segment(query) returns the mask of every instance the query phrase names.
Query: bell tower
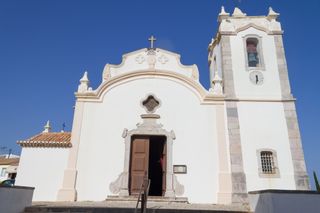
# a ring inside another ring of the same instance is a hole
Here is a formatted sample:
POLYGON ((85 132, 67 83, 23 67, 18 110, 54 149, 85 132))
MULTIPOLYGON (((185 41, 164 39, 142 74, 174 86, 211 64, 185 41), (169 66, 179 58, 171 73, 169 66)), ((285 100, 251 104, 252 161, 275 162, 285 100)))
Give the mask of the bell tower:
POLYGON ((286 62, 282 40, 282 31, 281 26, 277 19, 279 15, 270 8, 267 16, 248 16, 236 7, 232 15, 226 12, 223 7, 218 17, 219 25, 219 30, 215 37, 209 45, 209 55, 210 73, 212 85, 214 85, 213 79, 216 73, 223 79, 224 94, 229 98, 263 98, 267 99, 292 98, 288 76, 286 62))
POLYGON ((270 7, 267 16, 248 16, 236 7, 231 15, 222 8, 218 17, 219 27, 217 34, 208 47, 209 54, 208 58, 212 91, 216 87, 218 78, 222 83, 222 92, 225 98, 225 107, 229 145, 230 173, 232 184, 232 202, 241 202, 247 199, 246 194, 250 191, 266 189, 289 189, 308 190, 309 186, 295 107, 295 100, 291 93, 282 37, 283 33, 280 22, 276 21, 279 14, 270 7), (264 175, 261 164, 263 153, 271 153, 273 158, 277 158, 277 167, 272 175, 264 175))

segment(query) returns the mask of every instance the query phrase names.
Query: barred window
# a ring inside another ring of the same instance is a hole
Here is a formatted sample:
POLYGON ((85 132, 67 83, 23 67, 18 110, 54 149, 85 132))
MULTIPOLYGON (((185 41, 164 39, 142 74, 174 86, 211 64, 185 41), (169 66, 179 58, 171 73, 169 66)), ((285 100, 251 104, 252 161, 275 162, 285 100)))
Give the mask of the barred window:
POLYGON ((270 151, 263 151, 260 153, 261 161, 261 165, 262 173, 267 174, 274 174, 275 172, 275 167, 273 153, 270 151))

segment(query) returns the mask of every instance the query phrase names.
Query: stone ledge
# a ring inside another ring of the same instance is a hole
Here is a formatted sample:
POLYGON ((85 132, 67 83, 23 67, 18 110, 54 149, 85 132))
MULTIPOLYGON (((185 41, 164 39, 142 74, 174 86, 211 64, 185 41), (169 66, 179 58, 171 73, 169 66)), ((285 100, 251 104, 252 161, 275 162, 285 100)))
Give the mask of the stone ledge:
POLYGON ((279 189, 281 190, 273 189, 266 189, 268 190, 264 190, 252 191, 248 192, 248 194, 257 194, 270 193, 283 194, 287 194, 285 193, 290 194, 319 194, 320 196, 320 192, 308 190, 283 190, 279 189))

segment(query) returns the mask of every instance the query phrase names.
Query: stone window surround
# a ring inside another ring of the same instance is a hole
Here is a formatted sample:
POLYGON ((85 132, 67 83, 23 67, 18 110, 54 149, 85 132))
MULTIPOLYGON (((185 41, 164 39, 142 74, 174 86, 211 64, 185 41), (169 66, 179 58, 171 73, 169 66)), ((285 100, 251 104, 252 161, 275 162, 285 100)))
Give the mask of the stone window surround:
POLYGON ((141 107, 146 110, 146 113, 154 113, 157 109, 161 107, 162 103, 161 101, 155 94, 151 93, 147 93, 145 97, 142 100, 141 98, 140 105, 141 107), (151 95, 155 100, 159 102, 159 103, 153 110, 149 112, 145 106, 144 106, 143 102, 149 98, 151 95))
POLYGON ((261 148, 263 149, 258 149, 256 152, 258 163, 258 169, 259 177, 262 178, 280 178, 280 173, 278 165, 277 152, 275 150, 268 148, 261 148), (265 152, 263 151, 269 152, 273 153, 272 154, 274 165, 274 173, 264 173, 262 170, 261 156, 261 152, 265 152))
POLYGON ((256 34, 248 34, 244 36, 243 37, 243 43, 244 49, 245 63, 246 71, 258 70, 265 71, 265 66, 263 54, 262 43, 262 36, 260 36, 256 34), (247 39, 249 39, 250 38, 254 38, 258 40, 257 50, 258 52, 259 59, 260 61, 259 66, 255 67, 249 67, 248 62, 247 45, 247 39))

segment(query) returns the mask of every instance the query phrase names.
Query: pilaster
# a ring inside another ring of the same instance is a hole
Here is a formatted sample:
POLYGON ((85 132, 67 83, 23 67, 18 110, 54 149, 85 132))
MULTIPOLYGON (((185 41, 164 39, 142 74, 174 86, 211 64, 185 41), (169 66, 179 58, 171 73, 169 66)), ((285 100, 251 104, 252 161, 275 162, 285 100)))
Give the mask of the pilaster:
POLYGON ((278 68, 280 83, 281 91, 281 95, 283 99, 292 98, 291 90, 289 80, 287 66, 284 49, 282 37, 282 35, 274 35, 274 39, 276 50, 276 54, 277 58, 278 68))
POLYGON ((222 67, 224 91, 226 98, 234 98, 235 96, 234 81, 233 77, 232 62, 231 48, 230 41, 230 36, 224 35, 221 37, 220 43, 221 41, 221 49, 222 67))
POLYGON ((59 201, 76 201, 77 199, 76 185, 77 173, 77 167, 76 169, 77 163, 78 153, 80 140, 81 130, 83 115, 84 106, 84 102, 76 102, 72 131, 71 139, 72 147, 69 152, 68 164, 66 169, 64 172, 63 182, 62 187, 58 192, 57 199, 59 201))
POLYGON ((226 132, 225 125, 226 127, 225 118, 225 114, 224 105, 217 105, 216 108, 216 119, 217 133, 218 147, 219 169, 219 175, 218 173, 219 180, 218 201, 219 204, 228 204, 232 203, 232 187, 231 174, 229 165, 228 160, 228 155, 229 157, 226 136, 226 132))
POLYGON ((232 192, 232 203, 244 203, 248 202, 248 198, 246 182, 246 178, 243 167, 243 163, 240 132, 239 120, 238 116, 237 103, 235 102, 226 102, 226 107, 228 128, 230 160, 231 170, 232 192))
POLYGON ((301 140, 299 128, 296 111, 294 102, 290 102, 285 102, 283 103, 286 121, 287 126, 288 130, 289 144, 290 142, 290 148, 293 164, 295 184, 297 190, 310 190, 309 179, 307 174, 304 156, 301 140))

